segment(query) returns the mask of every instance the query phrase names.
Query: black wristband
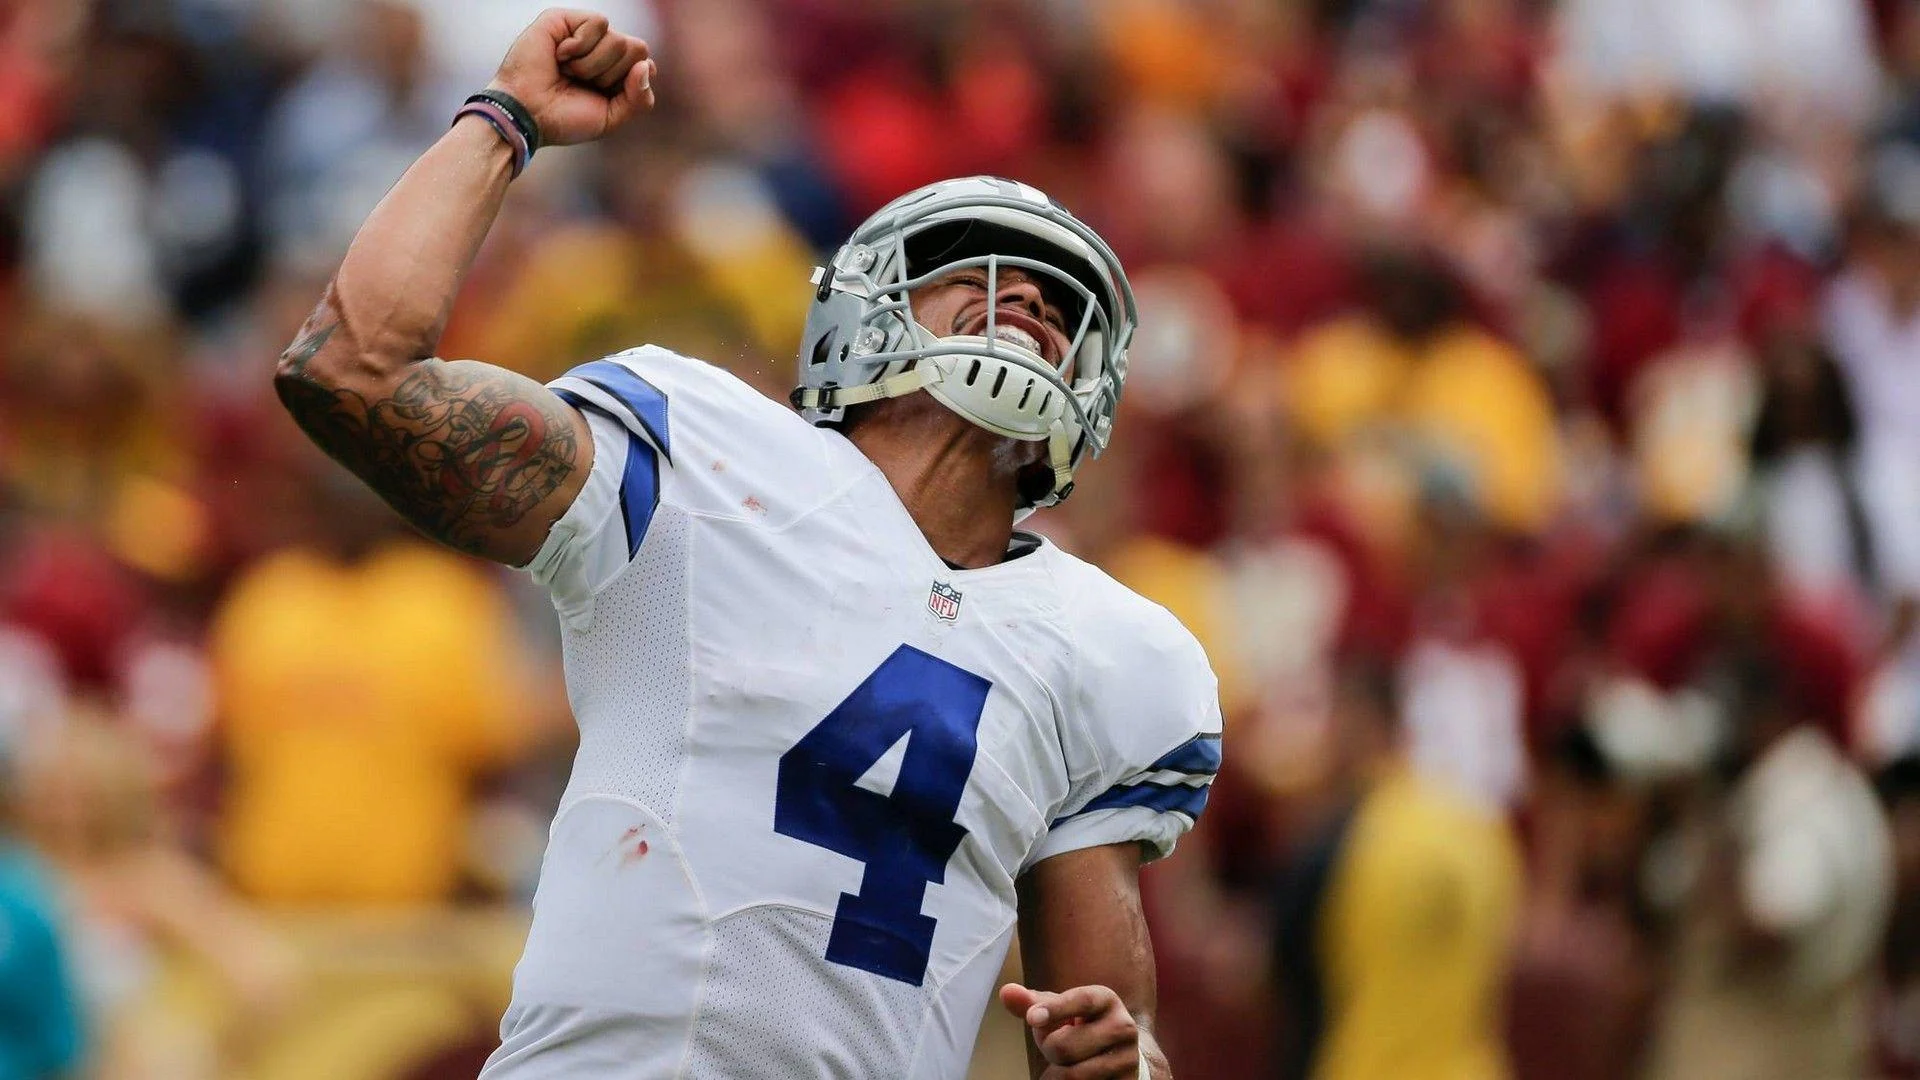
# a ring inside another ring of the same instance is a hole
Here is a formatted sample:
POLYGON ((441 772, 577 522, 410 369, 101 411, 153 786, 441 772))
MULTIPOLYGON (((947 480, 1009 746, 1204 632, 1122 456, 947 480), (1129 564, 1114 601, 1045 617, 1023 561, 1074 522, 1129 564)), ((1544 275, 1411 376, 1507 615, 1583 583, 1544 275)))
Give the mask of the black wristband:
POLYGON ((541 137, 539 129, 532 115, 523 104, 511 95, 499 90, 485 89, 470 96, 465 102, 488 101, 499 107, 508 115, 528 143, 528 160, 541 147, 541 137))

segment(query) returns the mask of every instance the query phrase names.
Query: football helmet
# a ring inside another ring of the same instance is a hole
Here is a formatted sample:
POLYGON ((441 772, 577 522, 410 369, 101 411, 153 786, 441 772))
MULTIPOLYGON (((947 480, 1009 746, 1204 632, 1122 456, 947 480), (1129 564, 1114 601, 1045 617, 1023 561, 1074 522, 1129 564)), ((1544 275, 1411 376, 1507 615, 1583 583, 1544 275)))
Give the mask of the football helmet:
POLYGON ((1125 378, 1127 349, 1138 320, 1134 297, 1118 259, 1099 236, 1044 193, 1016 181, 984 176, 945 180, 898 197, 860 225, 827 266, 814 269, 814 289, 798 358, 798 384, 791 401, 812 424, 838 423, 848 407, 922 390, 968 421, 1011 439, 1048 442, 1051 490, 1022 493, 1024 511, 1053 504, 1069 494, 1078 465, 1106 448, 1125 378), (997 304, 989 303, 987 325, 979 336, 937 336, 913 318, 910 293, 947 274, 967 268, 985 268, 989 298, 999 296, 999 270, 1013 267, 1034 275, 1061 307, 1071 339, 1059 363, 1053 363, 996 328, 997 304))

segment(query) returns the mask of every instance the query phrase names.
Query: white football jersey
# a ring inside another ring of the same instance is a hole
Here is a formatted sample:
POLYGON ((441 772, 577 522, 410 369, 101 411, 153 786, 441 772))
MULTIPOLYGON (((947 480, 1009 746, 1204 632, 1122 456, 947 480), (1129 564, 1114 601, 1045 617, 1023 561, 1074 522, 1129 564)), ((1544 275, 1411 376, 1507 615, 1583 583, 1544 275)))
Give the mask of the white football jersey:
POLYGON ((988 568, 953 571, 932 550, 881 472, 837 431, 813 427, 723 370, 649 346, 579 367, 551 385, 588 417, 596 453, 586 485, 528 568, 550 591, 562 622, 568 688, 581 736, 571 779, 551 829, 528 940, 486 1080, 833 1078, 963 1078, 978 1025, 1015 928, 1017 876, 1042 858, 1090 846, 1135 840, 1164 856, 1200 814, 1221 755, 1215 679, 1196 640, 1168 613, 1042 539, 1019 537, 1024 554, 988 568))

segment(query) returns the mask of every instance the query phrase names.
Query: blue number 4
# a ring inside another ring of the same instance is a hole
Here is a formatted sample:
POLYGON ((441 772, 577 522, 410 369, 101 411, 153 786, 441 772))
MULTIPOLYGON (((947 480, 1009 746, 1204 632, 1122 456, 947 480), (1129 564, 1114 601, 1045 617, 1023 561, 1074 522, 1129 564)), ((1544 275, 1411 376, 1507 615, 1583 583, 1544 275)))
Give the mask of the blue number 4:
POLYGON ((910 646, 902 645, 789 751, 779 762, 774 830, 865 863, 860 893, 841 895, 830 934, 826 960, 920 986, 928 966, 936 920, 920 912, 928 884, 943 881, 946 865, 967 832, 954 818, 977 752, 977 730, 991 685, 988 680, 910 646), (892 793, 883 795, 855 784, 903 736, 908 742, 892 793))

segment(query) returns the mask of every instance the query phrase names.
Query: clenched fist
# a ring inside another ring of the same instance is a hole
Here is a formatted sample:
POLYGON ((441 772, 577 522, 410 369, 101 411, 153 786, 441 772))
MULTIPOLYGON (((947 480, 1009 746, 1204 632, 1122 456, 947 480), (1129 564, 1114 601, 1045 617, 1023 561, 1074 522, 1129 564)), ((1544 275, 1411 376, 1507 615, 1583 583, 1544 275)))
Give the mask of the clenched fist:
POLYGON ((1119 995, 1106 986, 1083 986, 1057 993, 1036 991, 1012 982, 1001 988, 999 998, 1007 1011, 1027 1024, 1039 1052, 1049 1066, 1041 1075, 1044 1080, 1132 1080, 1141 1075, 1140 1066, 1144 1052, 1140 1029, 1119 995))
POLYGON ((570 145, 604 137, 640 109, 654 106, 652 83, 655 67, 644 40, 612 30, 605 15, 559 8, 546 10, 514 41, 489 87, 516 97, 534 117, 543 145, 570 145))

